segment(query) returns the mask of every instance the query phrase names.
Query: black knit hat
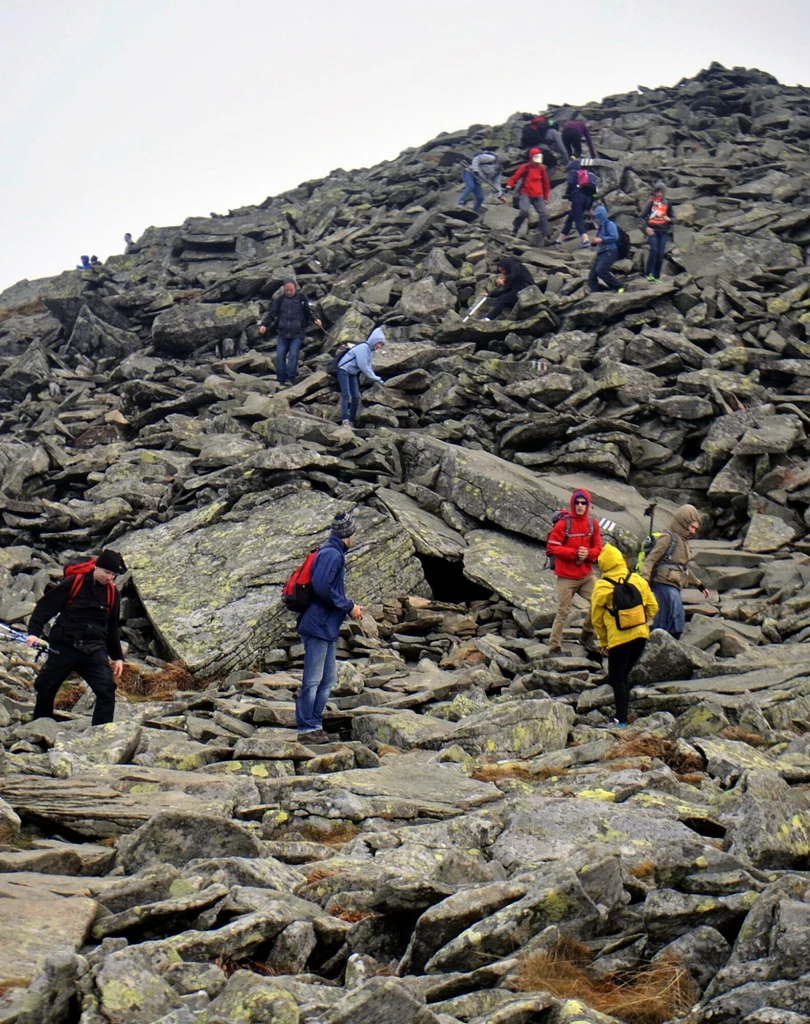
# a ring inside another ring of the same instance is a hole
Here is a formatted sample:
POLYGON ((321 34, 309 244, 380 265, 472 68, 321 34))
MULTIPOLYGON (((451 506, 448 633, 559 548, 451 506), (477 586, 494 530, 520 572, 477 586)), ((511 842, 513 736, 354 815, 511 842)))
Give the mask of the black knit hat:
POLYGON ((126 567, 122 557, 119 553, 111 549, 105 549, 100 554, 96 560, 96 567, 118 574, 122 574, 126 571, 126 567))
POLYGON ((331 525, 331 534, 341 539, 345 539, 353 536, 356 530, 356 525, 353 516, 349 513, 339 513, 334 518, 331 525))

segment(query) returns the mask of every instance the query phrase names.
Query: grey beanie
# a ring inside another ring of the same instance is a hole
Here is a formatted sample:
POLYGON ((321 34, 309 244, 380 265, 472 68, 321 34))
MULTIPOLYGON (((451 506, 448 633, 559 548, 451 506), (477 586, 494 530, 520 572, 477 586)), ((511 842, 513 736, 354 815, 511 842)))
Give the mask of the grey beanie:
POLYGON ((356 530, 355 518, 349 513, 339 513, 334 518, 331 525, 331 534, 336 537, 341 539, 345 539, 353 536, 356 530))
POLYGON ((666 185, 663 180, 660 180, 655 183, 654 191, 656 192, 660 190, 662 193, 666 193, 666 185))
POLYGON ((284 287, 288 284, 291 284, 297 287, 297 284, 295 279, 291 277, 286 277, 283 283, 284 287))

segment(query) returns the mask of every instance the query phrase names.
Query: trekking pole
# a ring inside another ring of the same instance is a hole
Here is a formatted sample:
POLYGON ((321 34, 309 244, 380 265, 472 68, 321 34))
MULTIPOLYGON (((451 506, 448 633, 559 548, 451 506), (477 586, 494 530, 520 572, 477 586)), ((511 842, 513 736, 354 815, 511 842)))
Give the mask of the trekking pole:
POLYGON ((475 304, 470 310, 467 315, 463 318, 462 323, 463 323, 470 319, 477 311, 486 301, 489 296, 485 293, 475 304))
MULTIPOLYGON (((27 638, 28 634, 4 623, 0 623, 0 640, 5 640, 27 644, 27 638)), ((40 640, 32 646, 39 654, 48 653, 58 654, 58 651, 54 649, 45 641, 40 640)))
POLYGON ((653 500, 652 502, 644 512, 642 516, 650 518, 649 537, 653 537, 654 520, 654 516, 657 505, 657 502, 653 500))

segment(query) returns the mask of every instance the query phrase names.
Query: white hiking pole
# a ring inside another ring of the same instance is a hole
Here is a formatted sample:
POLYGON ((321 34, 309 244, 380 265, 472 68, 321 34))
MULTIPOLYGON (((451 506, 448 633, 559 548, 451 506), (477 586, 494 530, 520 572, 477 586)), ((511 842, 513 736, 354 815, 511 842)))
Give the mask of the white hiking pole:
POLYGON ((470 310, 466 316, 462 320, 463 323, 470 319, 477 311, 486 301, 489 296, 485 293, 475 304, 470 310))

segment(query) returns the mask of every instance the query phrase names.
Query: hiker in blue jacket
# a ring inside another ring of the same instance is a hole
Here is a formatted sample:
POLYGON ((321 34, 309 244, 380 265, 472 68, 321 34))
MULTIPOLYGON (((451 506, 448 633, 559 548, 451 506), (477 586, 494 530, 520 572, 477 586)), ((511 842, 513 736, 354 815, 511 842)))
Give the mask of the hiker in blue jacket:
POLYGON ((617 226, 609 219, 607 211, 604 205, 600 204, 593 210, 593 217, 597 227, 597 234, 593 241, 597 248, 597 253, 591 269, 588 281, 591 292, 598 292, 600 288, 599 281, 603 282, 607 288, 616 293, 622 293, 624 289, 613 274, 611 268, 618 258, 618 249, 619 235, 617 226))
POLYGON ((581 238, 580 248, 590 248, 590 239, 585 226, 584 215, 593 205, 596 188, 591 182, 579 186, 579 172, 585 169, 582 161, 576 159, 570 161, 567 166, 565 198, 572 204, 561 232, 553 246, 560 247, 567 238, 574 224, 581 238))
POLYGON ((353 619, 362 619, 364 609, 345 595, 344 579, 346 551, 353 543, 356 527, 354 518, 348 513, 340 513, 332 520, 330 536, 319 550, 312 564, 311 579, 313 598, 311 603, 299 618, 298 628, 305 650, 302 683, 296 702, 296 726, 299 740, 305 743, 325 743, 338 738, 324 731, 322 725, 323 712, 330 693, 336 681, 336 646, 340 628, 347 614, 353 619))
POLYGON ((342 427, 352 427, 357 417, 360 399, 359 373, 380 384, 385 383, 381 377, 374 372, 372 364, 373 353, 385 345, 385 337, 381 328, 375 328, 364 341, 357 344, 348 350, 338 363, 338 381, 341 393, 341 415, 342 427))

